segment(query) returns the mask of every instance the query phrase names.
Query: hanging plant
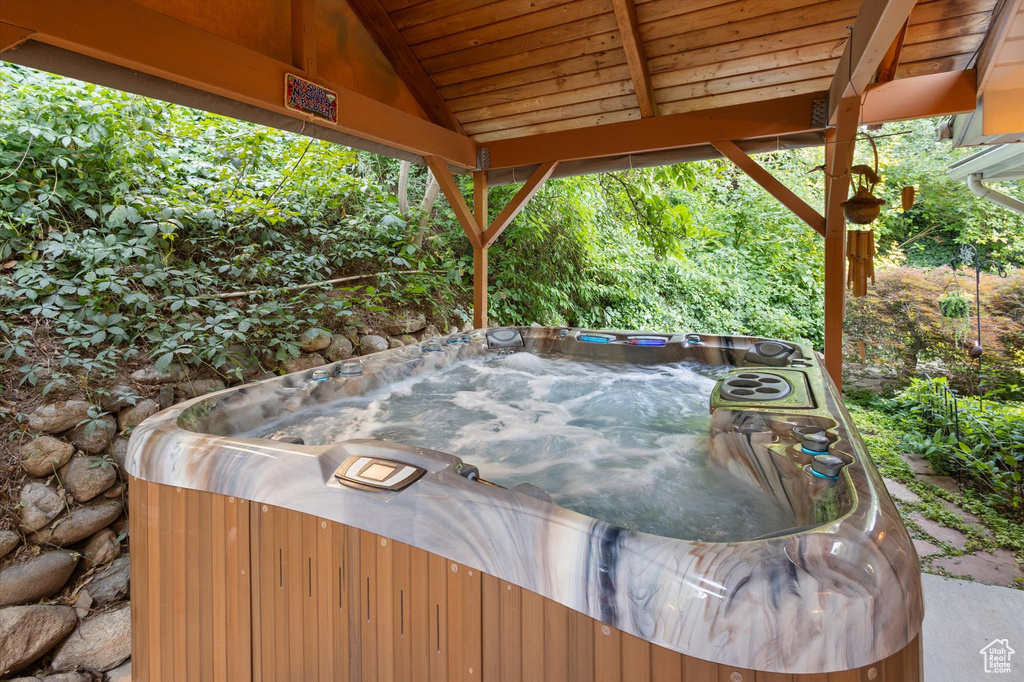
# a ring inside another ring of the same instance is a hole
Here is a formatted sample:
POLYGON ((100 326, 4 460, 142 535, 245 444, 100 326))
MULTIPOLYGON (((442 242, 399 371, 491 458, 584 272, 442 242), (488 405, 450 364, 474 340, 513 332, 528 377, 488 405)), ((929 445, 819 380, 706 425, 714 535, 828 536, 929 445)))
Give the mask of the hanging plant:
POLYGON ((944 318, 959 319, 968 318, 970 309, 970 303, 966 296, 959 290, 954 290, 941 296, 938 301, 941 314, 944 318))
POLYGON ((874 167, 862 164, 852 166, 849 171, 855 192, 853 196, 843 203, 845 219, 854 224, 866 225, 874 221, 879 215, 881 206, 886 201, 876 197, 873 193, 874 189, 880 180, 878 173, 878 153, 873 137, 865 135, 872 147, 874 156, 874 167))

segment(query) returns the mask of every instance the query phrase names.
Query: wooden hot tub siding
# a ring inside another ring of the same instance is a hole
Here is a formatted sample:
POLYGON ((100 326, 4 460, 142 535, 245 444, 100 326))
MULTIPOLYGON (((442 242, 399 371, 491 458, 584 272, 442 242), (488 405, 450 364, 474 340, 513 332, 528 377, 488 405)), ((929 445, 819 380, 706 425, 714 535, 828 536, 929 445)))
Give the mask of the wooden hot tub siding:
POLYGON ((130 492, 132 636, 133 679, 142 682, 190 680, 339 681, 443 680, 513 682, 623 681, 639 682, 918 682, 922 679, 919 637, 902 651, 873 666, 832 674, 796 675, 756 672, 695 659, 651 644, 505 581, 408 545, 310 515, 215 494, 167 486, 132 478, 130 492))

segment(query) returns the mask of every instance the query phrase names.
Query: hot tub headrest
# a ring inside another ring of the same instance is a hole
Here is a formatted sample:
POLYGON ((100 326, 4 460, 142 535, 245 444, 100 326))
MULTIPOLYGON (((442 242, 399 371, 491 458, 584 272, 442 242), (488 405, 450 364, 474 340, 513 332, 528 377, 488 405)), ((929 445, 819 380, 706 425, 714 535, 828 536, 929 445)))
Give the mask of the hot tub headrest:
POLYGON ((524 343, 522 335, 517 329, 511 328, 499 328, 487 332, 487 340, 489 348, 520 348, 524 347, 524 343))

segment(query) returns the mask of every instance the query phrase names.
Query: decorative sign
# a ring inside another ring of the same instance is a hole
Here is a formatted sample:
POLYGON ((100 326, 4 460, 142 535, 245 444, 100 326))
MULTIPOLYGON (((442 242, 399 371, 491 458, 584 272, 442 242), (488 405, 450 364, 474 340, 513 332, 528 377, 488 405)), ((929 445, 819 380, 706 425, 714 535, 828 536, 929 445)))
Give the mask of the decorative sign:
POLYGON ((335 92, 292 74, 286 74, 285 86, 285 106, 289 109, 311 114, 334 123, 338 121, 338 109, 337 96, 335 92))

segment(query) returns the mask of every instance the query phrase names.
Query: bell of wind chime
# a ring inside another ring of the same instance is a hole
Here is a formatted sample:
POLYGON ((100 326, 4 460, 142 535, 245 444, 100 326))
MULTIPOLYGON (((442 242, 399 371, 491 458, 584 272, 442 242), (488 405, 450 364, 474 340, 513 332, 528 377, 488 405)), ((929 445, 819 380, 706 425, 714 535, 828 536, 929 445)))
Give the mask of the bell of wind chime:
POLYGON ((873 230, 851 230, 847 231, 848 286, 854 297, 861 297, 867 294, 867 282, 869 277, 873 286, 875 284, 874 263, 875 247, 873 230))

